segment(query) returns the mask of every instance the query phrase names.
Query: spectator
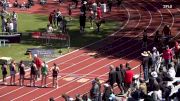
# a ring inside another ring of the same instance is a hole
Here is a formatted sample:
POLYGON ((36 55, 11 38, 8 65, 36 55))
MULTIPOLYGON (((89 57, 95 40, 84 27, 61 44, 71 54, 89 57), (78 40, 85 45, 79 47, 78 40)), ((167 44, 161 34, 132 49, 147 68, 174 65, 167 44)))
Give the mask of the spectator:
POLYGON ((10 64, 10 77, 11 75, 10 80, 10 85, 15 85, 15 79, 16 69, 16 65, 14 60, 12 60, 10 64))
POLYGON ((98 6, 97 9, 97 18, 98 20, 102 19, 102 11, 100 6, 98 6))
POLYGON ((86 21, 86 15, 82 12, 80 12, 80 18, 79 16, 80 26, 80 33, 84 32, 86 21))
POLYGON ((172 50, 168 48, 170 47, 167 45, 165 50, 163 52, 163 56, 162 56, 164 60, 164 64, 166 67, 167 69, 168 63, 169 65, 172 61, 173 57, 172 50))
POLYGON ((79 7, 78 6, 78 0, 72 0, 75 4, 75 8, 79 7))
POLYGON ((105 83, 104 86, 104 90, 102 98, 103 101, 109 101, 110 96, 112 93, 112 92, 111 88, 109 84, 105 83))
POLYGON ((89 95, 85 94, 82 96, 82 100, 85 101, 91 101, 88 96, 89 95))
POLYGON ((30 86, 32 86, 32 82, 33 82, 33 86, 35 86, 35 81, 37 74, 37 67, 35 63, 35 61, 32 61, 31 69, 30 76, 30 86))
POLYGON ((55 62, 54 65, 51 69, 53 78, 53 87, 59 88, 58 87, 58 77, 57 77, 59 72, 60 72, 59 68, 56 64, 55 62))
POLYGON ((122 72, 121 72, 119 67, 116 67, 116 82, 121 92, 121 94, 124 94, 124 89, 123 86, 124 88, 123 84, 124 78, 122 72))
POLYGON ((42 62, 41 58, 36 55, 38 54, 34 54, 34 63, 36 64, 37 70, 37 75, 36 79, 39 78, 40 78, 41 70, 42 66, 42 62))
POLYGON ((62 99, 63 97, 64 101, 70 101, 70 96, 69 96, 66 94, 62 94, 62 99))
POLYGON ((85 16, 86 14, 87 7, 86 6, 87 2, 85 0, 80 8, 80 12, 84 12, 83 13, 85 16))
POLYGON ((134 74, 134 72, 132 71, 130 66, 128 66, 125 74, 124 85, 125 83, 124 87, 125 85, 125 94, 131 86, 134 74))
POLYGON ((109 12, 111 12, 112 8, 112 5, 113 1, 111 0, 107 0, 107 4, 109 8, 109 12))
POLYGON ((110 86, 113 88, 114 83, 116 82, 116 77, 117 79, 116 74, 116 72, 113 65, 112 65, 108 68, 110 69, 109 73, 109 77, 107 82, 109 82, 110 86))
POLYGON ((2 22, 2 26, 1 24, 2 30, 2 32, 6 32, 7 31, 6 24, 7 26, 7 21, 5 17, 3 17, 2 22))
POLYGON ((180 64, 179 62, 176 66, 176 77, 180 77, 180 64))
POLYGON ((17 32, 17 17, 18 19, 16 12, 13 11, 12 18, 13 28, 13 32, 17 32))
POLYGON ((126 71, 123 67, 123 64, 120 64, 119 68, 120 66, 121 75, 122 73, 122 79, 124 83, 124 81, 126 71))
POLYGON ((18 67, 20 77, 19 80, 19 84, 20 86, 24 86, 24 82, 25 70, 25 66, 22 60, 21 60, 19 65, 19 69, 18 67))
POLYGON ((180 101, 180 89, 179 87, 178 91, 170 96, 170 99, 173 99, 173 101, 180 101))
POLYGON ((57 22, 57 26, 59 26, 59 25, 62 20, 62 15, 59 9, 57 9, 56 16, 57 22))
POLYGON ((164 71, 162 67, 160 67, 159 72, 158 76, 159 75, 158 77, 162 78, 163 81, 172 81, 172 77, 171 79, 170 75, 168 75, 168 73, 164 71))
POLYGON ((42 74, 41 87, 47 87, 46 82, 47 84, 46 80, 47 81, 48 70, 48 66, 45 61, 44 61, 42 65, 41 72, 42 74), (44 83, 44 84, 43 85, 43 83, 44 83))
POLYGON ((131 93, 131 97, 128 98, 128 101, 140 101, 140 99, 142 95, 141 96, 141 91, 138 89, 137 89, 131 93))
POLYGON ((139 88, 144 94, 147 94, 147 87, 145 81, 142 79, 140 79, 140 83, 139 88))
POLYGON ((53 97, 51 97, 50 96, 49 101, 55 101, 53 97))
POLYGON ((61 27, 62 31, 62 33, 65 33, 63 34, 67 33, 67 27, 66 29, 67 25, 67 21, 63 15, 62 19, 61 24, 62 29, 61 27))
POLYGON ((3 84, 7 85, 5 84, 8 84, 6 82, 7 70, 7 64, 5 63, 3 63, 1 68, 3 77, 3 84))
POLYGON ((52 11, 49 15, 48 20, 49 20, 49 24, 52 25, 53 23, 53 13, 52 11))
POLYGON ((90 91, 90 96, 92 101, 98 101, 100 92, 99 93, 100 89, 98 84, 97 84, 96 80, 93 80, 92 83, 92 87, 90 91))
POLYGON ((155 86, 159 84, 158 83, 156 79, 158 76, 156 72, 155 71, 151 73, 151 77, 149 77, 149 82, 147 86, 148 90, 149 91, 153 91, 155 86))
POLYGON ((180 51, 180 47, 178 42, 176 41, 175 40, 175 45, 174 49, 175 57, 177 61, 177 63, 179 63, 180 51))
POLYGON ((106 5, 106 3, 102 2, 101 7, 103 14, 107 12, 106 5))
POLYGON ((169 76, 172 80, 175 78, 176 73, 174 67, 170 64, 168 64, 168 71, 167 72, 169 76))
POLYGON ((82 99, 79 93, 78 95, 77 93, 75 101, 82 101, 82 99))
POLYGON ((15 2, 13 4, 14 7, 19 7, 19 5, 18 0, 15 0, 15 2))
POLYGON ((90 12, 89 17, 90 25, 91 25, 90 29, 93 29, 93 25, 94 19, 93 12, 92 8, 90 8, 90 12))
POLYGON ((69 20, 70 22, 72 20, 72 16, 71 18, 72 14, 72 8, 73 10, 72 5, 73 4, 69 4, 68 6, 68 10, 69 20))
POLYGON ((149 51, 147 51, 148 55, 148 59, 149 57, 148 62, 148 70, 150 74, 152 71, 154 71, 154 67, 153 64, 154 64, 152 58, 152 53, 149 51))
POLYGON ((98 101, 102 101, 101 94, 101 84, 98 78, 96 76, 95 80, 99 87, 99 97, 98 101))
POLYGON ((94 16, 93 16, 95 19, 97 12, 97 3, 95 2, 92 3, 92 8, 94 16))
POLYGON ((53 18, 52 19, 53 24, 56 28, 57 17, 56 19, 56 10, 53 10, 52 15, 53 18))
POLYGON ((155 101, 162 101, 162 91, 160 89, 159 85, 156 85, 152 94, 152 96, 154 100, 155 101))
POLYGON ((171 31, 169 27, 169 25, 165 25, 162 31, 162 34, 166 37, 172 36, 171 35, 171 31))
POLYGON ((160 41, 160 36, 159 31, 156 31, 155 35, 154 36, 154 42, 156 45, 157 46, 160 41))
POLYGON ((8 18, 7 23, 7 28, 6 29, 8 30, 5 30, 11 34, 12 34, 14 28, 12 20, 8 18))
POLYGON ((51 25, 52 24, 48 24, 47 27, 47 32, 48 34, 52 34, 53 30, 54 30, 51 25))
POLYGON ((149 80, 148 79, 148 68, 149 70, 148 66, 149 62, 149 57, 147 56, 149 56, 147 52, 145 50, 144 52, 140 54, 143 56, 143 60, 142 63, 144 76, 145 81, 149 80))
POLYGON ((155 48, 157 47, 153 47, 152 52, 152 60, 154 69, 157 73, 158 70, 157 70, 159 66, 159 57, 160 59, 159 51, 155 48))

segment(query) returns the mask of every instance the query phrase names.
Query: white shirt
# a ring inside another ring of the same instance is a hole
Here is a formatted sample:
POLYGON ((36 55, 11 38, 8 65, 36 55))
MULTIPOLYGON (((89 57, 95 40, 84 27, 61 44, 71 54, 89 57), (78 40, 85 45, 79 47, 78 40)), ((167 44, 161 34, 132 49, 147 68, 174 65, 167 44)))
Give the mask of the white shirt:
POLYGON ((152 92, 156 95, 152 97, 156 97, 154 98, 158 101, 162 101, 162 91, 160 90, 156 91, 154 91, 152 92))
POLYGON ((13 23, 8 23, 7 26, 9 29, 9 30, 13 30, 13 23))
POLYGON ((92 6, 93 11, 96 11, 97 9, 97 4, 95 3, 93 3, 92 6))
POLYGON ((168 75, 169 73, 170 77, 175 78, 176 73, 173 67, 172 67, 168 70, 168 75))
POLYGON ((159 51, 154 51, 152 54, 152 59, 153 61, 157 61, 159 56, 159 51))
POLYGON ((15 12, 12 16, 13 20, 17 20, 17 14, 15 12))
POLYGON ((101 8, 104 13, 107 12, 106 6, 105 2, 104 4, 101 4, 101 8))
POLYGON ((50 25, 47 29, 48 34, 49 33, 52 33, 53 31, 53 29, 50 25))

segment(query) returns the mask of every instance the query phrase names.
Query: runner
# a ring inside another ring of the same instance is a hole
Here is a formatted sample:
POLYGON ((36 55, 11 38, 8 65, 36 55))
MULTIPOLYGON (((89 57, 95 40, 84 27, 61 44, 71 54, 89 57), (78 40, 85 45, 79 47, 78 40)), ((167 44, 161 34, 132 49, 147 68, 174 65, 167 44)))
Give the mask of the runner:
POLYGON ((10 77, 11 75, 10 81, 10 85, 15 85, 15 81, 16 67, 15 62, 16 61, 12 60, 10 66, 10 77))
POLYGON ((44 60, 41 70, 42 75, 41 86, 42 87, 47 87, 46 82, 47 84, 46 80, 47 81, 48 70, 48 66, 44 60), (44 86, 43 84, 44 82, 44 86))
POLYGON ((59 71, 60 73, 59 68, 56 64, 55 62, 53 68, 51 68, 53 79, 53 87, 54 87, 58 88, 58 76, 57 78, 59 71))
POLYGON ((32 86, 32 82, 33 82, 33 86, 35 86, 35 81, 37 74, 36 76, 37 72, 37 67, 34 61, 32 61, 31 69, 30 78, 30 86, 32 86))
POLYGON ((7 85, 5 84, 7 84, 6 81, 7 69, 7 64, 5 63, 3 63, 1 68, 3 77, 3 84, 7 85))
POLYGON ((25 85, 24 84, 24 80, 25 70, 24 71, 25 66, 23 62, 24 61, 20 61, 19 68, 18 69, 20 73, 19 84, 21 86, 25 85))

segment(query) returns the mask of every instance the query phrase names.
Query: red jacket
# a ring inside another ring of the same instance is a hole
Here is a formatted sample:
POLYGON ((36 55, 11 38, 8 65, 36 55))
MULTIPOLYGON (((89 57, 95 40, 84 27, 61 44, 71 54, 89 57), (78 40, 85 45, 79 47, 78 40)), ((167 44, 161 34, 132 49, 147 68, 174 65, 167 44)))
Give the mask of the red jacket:
POLYGON ((34 60, 35 64, 36 64, 37 68, 41 68, 42 66, 42 62, 40 58, 36 57, 34 60))
POLYGON ((170 49, 166 49, 168 50, 164 50, 163 53, 163 57, 165 60, 170 59, 172 59, 173 54, 172 56, 172 50, 170 49))
POLYGON ((100 7, 97 7, 97 18, 100 19, 102 18, 102 11, 100 7))
POLYGON ((131 84, 133 79, 134 73, 132 70, 127 70, 125 74, 125 77, 124 82, 130 84, 131 84))

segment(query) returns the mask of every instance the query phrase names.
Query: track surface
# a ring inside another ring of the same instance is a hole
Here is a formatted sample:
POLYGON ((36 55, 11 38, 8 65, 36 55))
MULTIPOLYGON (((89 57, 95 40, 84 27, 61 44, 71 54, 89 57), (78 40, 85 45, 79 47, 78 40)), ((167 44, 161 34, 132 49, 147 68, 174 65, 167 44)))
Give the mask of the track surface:
MULTIPOLYGON (((74 51, 68 54, 55 59, 49 62, 49 66, 51 67, 53 63, 57 63, 60 68, 60 72, 61 78, 59 75, 58 80, 59 84, 59 88, 52 88, 52 82, 51 75, 49 75, 48 84, 49 88, 28 87, 10 86, 0 86, 0 100, 3 101, 36 101, 47 101, 48 98, 53 97, 58 101, 63 101, 61 94, 65 93, 73 97, 77 94, 81 94, 85 93, 89 91, 91 87, 91 82, 93 78, 98 77, 103 84, 108 78, 108 70, 109 72, 108 66, 112 64, 116 66, 120 64, 124 64, 128 61, 136 74, 140 74, 140 69, 139 65, 140 65, 141 58, 140 53, 144 50, 141 48, 142 44, 141 40, 143 30, 146 29, 148 30, 148 36, 152 36, 157 30, 161 31, 165 24, 169 24, 171 28, 172 32, 175 37, 179 36, 180 32, 180 29, 178 29, 180 18, 180 10, 177 6, 172 9, 166 9, 162 7, 162 2, 158 2, 150 0, 145 1, 141 0, 138 3, 132 0, 124 1, 120 8, 113 8, 112 13, 106 15, 106 19, 115 19, 120 22, 123 22, 123 25, 119 29, 119 30, 113 33, 107 38, 87 46, 74 51), (92 52, 97 52, 101 56, 95 58, 87 54, 92 52)), ((16 12, 41 13, 50 11, 53 11, 49 8, 53 5, 49 5, 48 11, 46 11, 47 9, 39 11, 40 6, 36 6, 29 10, 25 11, 20 10, 16 12)), ((149 39, 148 48, 150 49, 154 46, 149 39)), ((66 4, 65 4, 59 9, 65 9, 66 4)), ((36 81, 36 85, 40 85, 40 81, 36 81)), ((29 72, 27 72, 25 77, 29 77, 29 72)), ((29 86, 29 81, 24 82, 29 86)), ((116 88, 115 91, 117 93, 120 91, 116 88)), ((78 11, 75 10, 74 16, 78 11)), ((19 78, 17 75, 17 79, 19 78)), ((63 13, 66 14, 66 12, 63 13)))

